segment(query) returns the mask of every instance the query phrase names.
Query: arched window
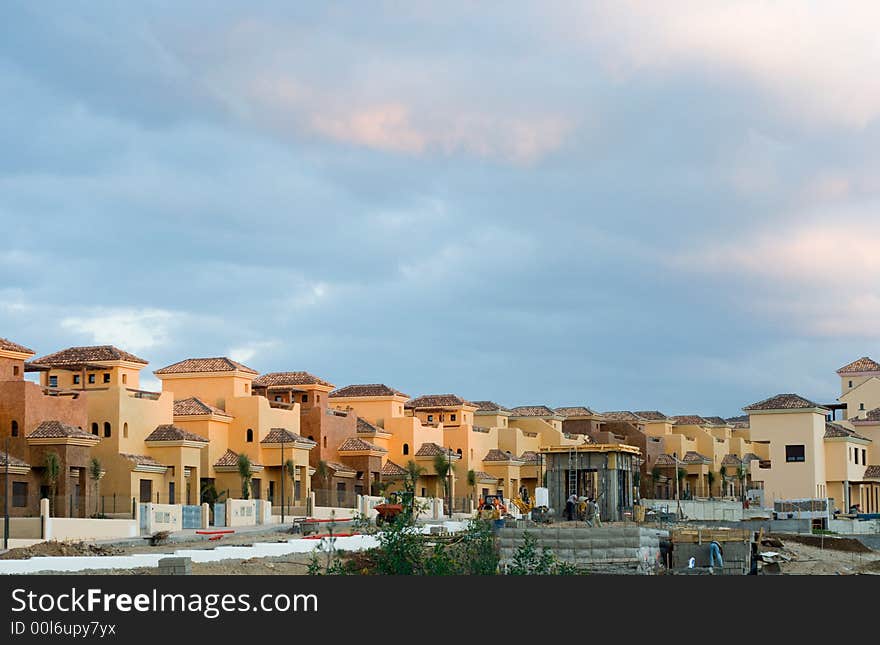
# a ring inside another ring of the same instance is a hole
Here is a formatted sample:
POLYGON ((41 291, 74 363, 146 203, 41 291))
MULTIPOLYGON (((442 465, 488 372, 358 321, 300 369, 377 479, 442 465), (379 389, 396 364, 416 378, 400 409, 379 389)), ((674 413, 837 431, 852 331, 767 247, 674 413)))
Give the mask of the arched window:
POLYGON ((408 444, 404 443, 403 446, 403 455, 408 455, 409 453, 409 448, 408 444))
POLYGON ((11 423, 11 436, 13 437, 17 437, 18 435, 19 428, 18 423, 16 420, 12 420, 11 423))
POLYGON ((123 385, 127 384, 127 374, 123 373, 122 376, 122 381, 123 385))
POLYGON ((250 428, 248 428, 246 434, 246 441, 249 442, 253 442, 253 430, 250 428))
POLYGON ((126 421, 123 426, 123 436, 124 438, 128 438, 128 425, 126 421))
POLYGON ((323 447, 326 448, 327 448, 327 438, 325 435, 323 438, 323 447))
POLYGON ((91 431, 93 435, 98 436, 99 436, 99 425, 97 422, 93 422, 91 426, 91 431))
POLYGON ((308 438, 310 441, 314 441, 314 437, 311 435, 309 435, 308 438))
POLYGON ((104 437, 111 437, 111 426, 110 422, 104 422, 104 437))
POLYGON ((460 448, 456 451, 459 457, 463 456, 462 455, 462 449, 460 448))

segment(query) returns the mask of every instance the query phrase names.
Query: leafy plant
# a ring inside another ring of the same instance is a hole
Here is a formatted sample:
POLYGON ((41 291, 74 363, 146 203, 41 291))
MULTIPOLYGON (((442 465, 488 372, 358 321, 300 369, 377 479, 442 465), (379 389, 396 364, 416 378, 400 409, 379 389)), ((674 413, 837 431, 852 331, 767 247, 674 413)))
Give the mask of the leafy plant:
MULTIPOLYGON (((284 472, 291 483, 291 493, 288 498, 288 508, 294 495, 295 489, 296 467, 295 461, 292 458, 285 461, 283 468, 284 472)), ((284 478, 282 477, 281 485, 284 486, 284 478)))
POLYGON ((707 479, 709 490, 709 497, 711 500, 713 496, 712 489, 717 477, 715 472, 711 470, 708 470, 707 475, 707 479))
POLYGON ((242 499, 247 500, 250 498, 250 494, 251 482, 253 475, 252 463, 248 455, 242 453, 238 455, 237 464, 238 473, 241 480, 241 485, 242 499))
POLYGON ((439 454, 435 456, 433 466, 436 474, 442 483, 444 492, 444 499, 449 499, 450 508, 451 510, 450 485, 450 478, 449 476, 452 469, 452 465, 451 462, 446 454, 439 454))
POLYGON ((43 478, 46 483, 49 487, 51 492, 50 501, 50 514, 55 516, 55 499, 57 492, 57 484, 60 477, 61 469, 61 463, 58 455, 55 451, 46 452, 44 465, 43 478))
POLYGON ((97 457, 93 457, 89 462, 88 469, 89 478, 93 481, 95 501, 95 517, 97 517, 99 513, 99 496, 100 480, 103 473, 101 464, 97 457))
POLYGON ((523 534, 524 541, 516 550, 506 571, 507 575, 575 575, 581 572, 574 565, 561 561, 547 548, 538 549, 538 539, 532 534, 527 532, 523 534))

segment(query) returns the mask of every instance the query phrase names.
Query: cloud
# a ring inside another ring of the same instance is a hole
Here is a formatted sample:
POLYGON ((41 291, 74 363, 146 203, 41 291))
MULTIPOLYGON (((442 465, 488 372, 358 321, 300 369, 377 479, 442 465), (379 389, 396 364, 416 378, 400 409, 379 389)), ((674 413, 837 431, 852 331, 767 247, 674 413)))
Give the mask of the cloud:
POLYGON ((228 354, 231 359, 245 364, 266 351, 272 349, 279 347, 280 342, 276 340, 270 340, 266 341, 253 341, 241 346, 230 348, 228 354))
POLYGON ((880 86, 871 82, 880 61, 880 50, 876 46, 876 26, 880 20, 880 5, 870 0, 852 0, 834 3, 806 3, 801 0, 758 2, 751 0, 681 0, 660 3, 631 0, 612 0, 577 7, 578 20, 567 14, 559 15, 567 23, 556 26, 561 31, 598 51, 608 70, 622 81, 642 72, 685 73, 696 68, 710 76, 716 85, 739 76, 756 86, 788 114, 809 121, 817 121, 861 129, 880 115, 880 86))
POLYGON ((135 353, 155 349, 169 342, 172 332, 182 321, 185 316, 179 313, 158 309, 97 308, 90 310, 86 316, 71 316, 63 318, 60 322, 62 329, 75 335, 88 338, 86 342, 98 344, 112 344, 135 353))

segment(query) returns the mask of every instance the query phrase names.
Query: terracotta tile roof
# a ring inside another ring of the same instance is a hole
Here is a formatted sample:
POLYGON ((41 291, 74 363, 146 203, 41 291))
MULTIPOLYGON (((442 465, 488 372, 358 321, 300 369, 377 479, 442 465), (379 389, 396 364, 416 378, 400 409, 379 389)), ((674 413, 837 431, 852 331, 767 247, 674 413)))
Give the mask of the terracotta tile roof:
POLYGON ((880 479, 880 465, 868 465, 864 474, 864 478, 875 479, 880 479))
POLYGON ((529 417, 559 416, 553 409, 545 405, 535 405, 533 406, 518 406, 511 409, 512 416, 529 417))
POLYGON ((726 455, 722 460, 721 465, 726 465, 739 466, 742 462, 738 456, 732 453, 726 455))
POLYGON ((585 406, 568 406, 566 407, 558 407, 554 410, 557 415, 565 417, 586 416, 595 416, 596 412, 585 406))
POLYGON ((327 395, 332 398, 337 397, 377 397, 400 396, 409 398, 407 394, 383 384, 353 384, 338 389, 327 395))
POLYGON ((475 470, 474 473, 476 480, 480 482, 497 482, 499 478, 491 475, 485 471, 475 470))
POLYGON ((337 451, 378 451, 384 453, 388 451, 384 448, 368 442, 358 437, 349 437, 338 447, 337 451))
POLYGON ((537 452, 533 451, 524 451, 522 455, 518 458, 528 464, 537 464, 541 463, 541 456, 537 452))
POLYGON ((173 424, 160 424, 143 441, 182 441, 182 440, 208 443, 209 440, 197 434, 188 431, 173 424))
POLYGON ((655 411, 635 411, 634 414, 638 417, 645 420, 654 421, 663 421, 668 420, 668 416, 663 413, 659 411, 653 410, 655 411))
MULTIPOLYGON (((432 442, 426 442, 421 445, 415 455, 421 457, 427 456, 448 455, 450 451, 432 442)), ((458 456, 453 453, 453 457, 458 456)))
POLYGON ((602 413, 602 416, 609 420, 624 421, 633 421, 637 422, 641 420, 640 418, 633 413, 629 411, 611 411, 602 413))
POLYGON ((405 405, 406 409, 432 408, 441 407, 450 407, 473 406, 473 404, 454 394, 441 394, 439 395, 425 395, 409 400, 405 405))
POLYGON ((518 458, 511 454, 506 452, 499 449, 492 449, 483 457, 482 461, 500 461, 518 461, 518 458))
POLYGON ((253 386, 258 387, 286 386, 309 385, 317 385, 330 387, 334 387, 332 384, 309 373, 304 371, 293 371, 289 372, 277 372, 264 374, 253 380, 253 386))
POLYGON ((675 462, 674 458, 670 455, 664 453, 659 455, 655 461, 655 465, 662 466, 674 466, 675 462))
POLYGON ((510 412, 510 410, 492 401, 486 400, 479 401, 473 401, 472 404, 477 407, 478 411, 491 412, 510 412))
POLYGON ((139 465, 143 465, 164 467, 164 465, 156 460, 152 457, 143 455, 120 453, 120 456, 139 465))
POLYGON ((237 466, 238 460, 238 454, 230 449, 226 449, 228 450, 215 462, 214 467, 220 467, 237 466))
POLYGON ((92 362, 125 361, 139 363, 146 365, 148 361, 111 345, 93 346, 71 347, 39 358, 30 362, 36 365, 55 366, 73 365, 92 362))
POLYGON ((384 478, 395 478, 404 476, 407 472, 404 468, 389 460, 383 466, 381 470, 381 476, 384 478))
POLYGON ((35 352, 28 348, 5 338, 0 338, 0 350, 10 351, 11 352, 24 353, 33 355, 35 352))
POLYGON ((695 451, 688 451, 682 459, 682 462, 687 463, 694 463, 711 464, 713 460, 695 451))
POLYGON ((191 397, 186 399, 176 400, 173 405, 173 412, 174 416, 202 416, 214 414, 229 417, 233 416, 218 408, 207 404, 197 397, 191 397))
POLYGON ((825 431, 824 438, 833 438, 848 437, 871 441, 868 438, 858 434, 850 429, 835 423, 825 423, 825 431))
POLYGON ((674 416, 670 418, 674 425, 705 425, 709 422, 704 418, 698 415, 680 415, 678 416, 674 416))
POLYGON ((264 439, 259 442, 262 444, 270 444, 291 443, 295 442, 316 444, 317 443, 289 430, 284 428, 271 428, 264 439))
POLYGON ((372 424, 366 420, 358 416, 357 423, 357 432, 366 434, 387 433, 385 429, 376 425, 372 424))
POLYGON ((865 413, 867 414, 862 418, 852 419, 853 422, 880 422, 880 408, 875 408, 865 413))
POLYGON ((787 409, 803 409, 818 408, 825 409, 820 405, 815 403, 796 394, 780 394, 758 402, 743 408, 744 411, 778 410, 787 409))
POLYGON ((720 417, 716 416, 711 416, 709 417, 705 417, 706 421, 713 425, 728 425, 729 423, 728 421, 720 417))
MULTIPOLYGON (((0 451, 0 467, 5 467, 8 461, 10 467, 30 467, 30 465, 25 462, 17 457, 8 455, 5 451, 0 451)), ((13 351, 20 351, 18 350, 10 350, 13 351)))
POLYGON ((180 374, 210 372, 230 372, 236 370, 253 374, 259 374, 256 370, 225 357, 214 357, 210 358, 188 358, 154 371, 154 374, 180 374))
POLYGON ((760 461, 760 457, 758 457, 755 453, 749 452, 744 455, 743 456, 742 461, 747 464, 751 462, 752 461, 756 460, 760 461))
POLYGON ((336 472, 346 472, 357 473, 356 469, 342 463, 333 461, 327 461, 326 463, 329 468, 336 472))
POLYGON ((880 364, 868 357, 862 357, 836 371, 841 375, 850 373, 867 372, 875 372, 880 371, 880 364))
POLYGON ((732 424, 737 427, 749 427, 750 420, 748 415, 740 415, 742 416, 731 417, 726 419, 727 423, 732 424))
POLYGON ((96 436, 76 427, 61 422, 57 420, 47 420, 39 424, 26 438, 32 438, 85 438, 96 439, 96 436))

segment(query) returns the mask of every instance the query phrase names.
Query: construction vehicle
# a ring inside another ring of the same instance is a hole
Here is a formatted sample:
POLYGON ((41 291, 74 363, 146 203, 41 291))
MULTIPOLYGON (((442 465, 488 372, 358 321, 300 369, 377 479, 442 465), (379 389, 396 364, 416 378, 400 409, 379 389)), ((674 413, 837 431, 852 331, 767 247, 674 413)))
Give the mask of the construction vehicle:
POLYGON ((528 515, 531 511, 533 507, 530 500, 524 500, 518 496, 512 500, 514 504, 523 516, 528 515))

